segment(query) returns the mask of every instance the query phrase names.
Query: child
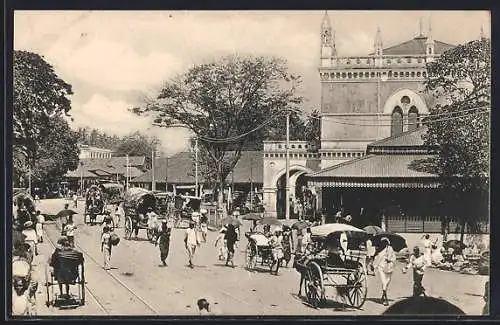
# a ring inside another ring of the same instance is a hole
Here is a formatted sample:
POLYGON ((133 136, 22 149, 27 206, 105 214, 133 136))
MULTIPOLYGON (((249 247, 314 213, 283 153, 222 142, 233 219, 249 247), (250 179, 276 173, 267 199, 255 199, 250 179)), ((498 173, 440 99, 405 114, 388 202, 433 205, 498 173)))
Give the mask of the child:
POLYGON ((407 273, 406 272, 408 268, 413 268, 413 296, 418 296, 422 295, 426 296, 425 294, 425 290, 422 284, 422 281, 425 269, 427 265, 426 261, 418 246, 413 248, 413 253, 410 258, 409 262, 407 266, 403 268, 403 273, 407 273))
POLYGON ((111 243, 111 238, 110 229, 108 226, 104 226, 103 231, 103 233, 101 239, 101 252, 103 252, 104 262, 104 269, 106 270, 110 270, 111 268, 110 264, 111 248, 112 244, 111 243))
POLYGON ((219 234, 215 242, 215 247, 218 247, 218 259, 221 261, 225 259, 227 253, 226 250, 226 242, 225 237, 226 229, 223 227, 219 232, 219 234))

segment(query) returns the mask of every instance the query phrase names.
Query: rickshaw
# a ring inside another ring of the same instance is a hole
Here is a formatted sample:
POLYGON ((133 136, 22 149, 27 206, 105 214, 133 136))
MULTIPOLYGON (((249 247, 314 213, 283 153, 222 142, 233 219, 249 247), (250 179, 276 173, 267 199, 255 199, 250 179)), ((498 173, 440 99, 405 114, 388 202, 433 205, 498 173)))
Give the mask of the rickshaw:
POLYGON ((155 192, 154 194, 157 199, 157 209, 160 216, 160 219, 165 219, 173 213, 173 206, 171 206, 171 204, 174 200, 174 193, 170 192, 155 192))
POLYGON ((53 261, 52 268, 48 266, 45 273, 46 279, 45 283, 47 300, 46 301, 46 306, 48 307, 52 306, 64 308, 71 308, 85 305, 85 275, 83 254, 75 250, 71 250, 69 251, 57 251, 58 256, 57 261, 53 261), (65 296, 57 294, 54 288, 56 285, 60 287, 68 285, 69 286, 77 286, 77 295, 65 296))
POLYGON ((301 283, 303 277, 305 284, 305 292, 307 301, 312 307, 317 308, 327 300, 326 287, 334 287, 344 306, 349 305, 358 309, 362 307, 366 300, 367 292, 367 275, 365 262, 366 258, 365 244, 367 235, 364 231, 349 225, 334 223, 311 227, 312 241, 303 257, 296 264, 296 268, 301 274, 301 283))
POLYGON ((101 215, 102 216, 106 215, 105 202, 102 190, 96 185, 92 185, 87 191, 85 197, 85 203, 84 222, 87 224, 95 225, 97 221, 97 216, 101 215))
POLYGON ((202 199, 201 197, 181 195, 176 195, 174 199, 174 204, 175 208, 173 214, 175 222, 175 228, 186 228, 191 220, 193 212, 200 212, 202 199))
MULTIPOLYGON (((269 240, 264 233, 265 232, 258 229, 259 225, 252 230, 252 232, 246 232, 245 235, 248 240, 246 251, 246 266, 247 270, 253 271, 259 263, 262 267, 263 266, 269 267, 271 273, 278 271, 279 261, 274 260, 273 254, 273 250, 270 244, 269 245, 269 240)), ((271 225, 267 223, 262 223, 261 220, 270 219, 271 218, 264 218, 257 221, 263 226, 271 225)), ((277 227, 281 227, 281 225, 277 219, 273 225, 277 227)))
POLYGON ((147 213, 151 210, 155 211, 157 207, 157 199, 153 192, 143 189, 133 189, 135 191, 126 193, 124 202, 125 216, 125 234, 124 238, 128 240, 132 238, 132 234, 134 231, 137 237, 139 229, 143 229, 147 230, 147 238, 151 241, 155 234, 155 230, 156 226, 152 227, 147 217, 147 213))

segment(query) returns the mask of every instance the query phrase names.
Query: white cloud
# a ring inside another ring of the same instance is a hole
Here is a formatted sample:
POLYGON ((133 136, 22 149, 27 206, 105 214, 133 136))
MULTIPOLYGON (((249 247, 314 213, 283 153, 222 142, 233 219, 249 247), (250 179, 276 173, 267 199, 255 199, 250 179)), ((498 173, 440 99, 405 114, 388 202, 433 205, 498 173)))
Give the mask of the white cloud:
POLYGON ((115 134, 121 136, 140 131, 151 136, 156 136, 161 140, 162 150, 169 154, 178 152, 187 148, 190 134, 188 130, 176 128, 168 129, 155 127, 151 125, 151 117, 140 117, 126 110, 133 105, 124 101, 110 99, 98 94, 92 97, 88 102, 80 106, 74 104, 71 114, 73 119, 72 126, 76 128, 88 126, 92 128, 100 129, 110 134, 115 134))

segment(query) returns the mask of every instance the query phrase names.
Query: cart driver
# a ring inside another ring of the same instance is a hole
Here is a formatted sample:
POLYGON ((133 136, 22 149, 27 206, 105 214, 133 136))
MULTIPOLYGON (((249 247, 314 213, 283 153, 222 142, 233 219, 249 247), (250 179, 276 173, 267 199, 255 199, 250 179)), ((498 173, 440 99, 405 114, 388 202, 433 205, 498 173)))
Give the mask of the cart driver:
POLYGON ((270 225, 264 225, 263 230, 264 228, 264 236, 268 238, 270 238, 273 234, 271 233, 271 229, 270 225))

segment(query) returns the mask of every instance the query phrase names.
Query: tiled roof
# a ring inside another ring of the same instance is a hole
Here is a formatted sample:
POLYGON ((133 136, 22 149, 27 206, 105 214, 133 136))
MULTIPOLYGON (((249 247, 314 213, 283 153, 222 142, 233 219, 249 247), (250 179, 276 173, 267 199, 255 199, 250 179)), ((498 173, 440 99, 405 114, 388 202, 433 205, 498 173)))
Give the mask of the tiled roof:
POLYGON ((417 171, 411 168, 409 165, 418 160, 430 158, 433 155, 367 155, 367 156, 324 169, 311 175, 312 178, 322 178, 326 177, 331 178, 421 178, 438 177, 437 175, 421 171, 417 171))
MULTIPOLYGON (((71 171, 66 174, 65 177, 81 177, 82 170, 83 168, 83 177, 86 178, 97 177, 99 176, 91 171, 96 171, 101 174, 103 172, 116 175, 116 174, 125 175, 127 174, 126 167, 127 157, 113 157, 109 158, 84 158, 80 159, 81 163, 75 171, 71 171)), ((137 177, 143 173, 142 168, 144 168, 145 160, 145 156, 131 156, 129 159, 129 175, 132 177, 137 177)))
MULTIPOLYGON (((427 36, 420 36, 405 42, 383 49, 383 55, 426 55, 426 44, 427 36)), ((456 46, 447 43, 435 40, 434 43, 434 50, 435 54, 440 54, 456 46)))
POLYGON ((372 143, 367 146, 369 147, 402 147, 417 146, 421 146, 425 143, 422 137, 427 132, 428 128, 424 126, 425 127, 420 127, 414 130, 405 132, 393 137, 385 138, 378 141, 372 143))
MULTIPOLYGON (((193 153, 189 152, 181 152, 169 158, 167 163, 167 158, 160 158, 155 161, 155 179, 159 181, 164 182, 167 178, 169 183, 184 184, 195 184, 195 166, 193 153)), ((262 152, 258 151, 244 151, 234 169, 234 177, 230 173, 225 181, 230 181, 234 178, 234 183, 246 183, 250 182, 250 176, 252 176, 252 181, 256 183, 263 183, 263 173, 262 152)), ((133 182, 151 182, 152 178, 150 169, 143 174, 131 181, 133 182)), ((199 182, 202 183, 205 181, 200 171, 199 176, 199 182)))

